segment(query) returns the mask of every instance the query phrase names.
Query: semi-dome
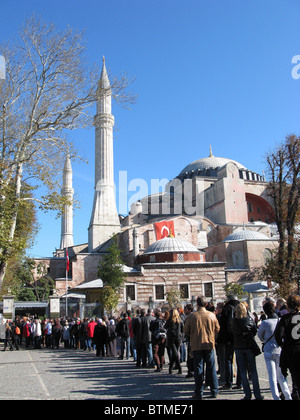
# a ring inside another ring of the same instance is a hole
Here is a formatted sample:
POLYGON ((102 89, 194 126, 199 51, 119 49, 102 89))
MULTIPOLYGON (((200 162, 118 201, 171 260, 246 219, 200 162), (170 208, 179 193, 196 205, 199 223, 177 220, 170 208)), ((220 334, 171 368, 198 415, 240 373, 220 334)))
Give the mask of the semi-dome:
POLYGON ((226 237, 223 241, 224 242, 238 241, 247 240, 270 240, 271 238, 259 232, 251 230, 244 229, 242 230, 236 231, 226 237))
POLYGON ((172 237, 167 237, 157 241, 153 243, 145 250, 144 254, 165 253, 184 253, 186 252, 199 253, 198 249, 191 243, 183 239, 172 237))
POLYGON ((235 160, 221 157, 216 157, 212 155, 208 157, 196 160, 188 165, 180 172, 179 177, 183 177, 189 175, 209 176, 216 177, 217 175, 217 170, 222 167, 228 163, 233 163, 240 169, 247 169, 243 165, 236 161, 235 160))

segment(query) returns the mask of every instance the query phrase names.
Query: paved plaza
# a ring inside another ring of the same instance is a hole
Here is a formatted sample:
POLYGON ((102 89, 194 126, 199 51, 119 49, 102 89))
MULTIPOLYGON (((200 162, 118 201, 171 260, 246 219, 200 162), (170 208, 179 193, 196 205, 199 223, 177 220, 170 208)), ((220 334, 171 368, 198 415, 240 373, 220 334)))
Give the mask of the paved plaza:
MULTIPOLYGON (((83 400, 87 399, 108 400, 167 400, 177 403, 184 400, 192 402, 191 398, 194 388, 194 378, 185 378, 187 371, 186 364, 183 363, 183 375, 176 374, 169 375, 167 366, 163 372, 155 373, 152 369, 136 368, 132 358, 128 360, 124 360, 96 357, 94 352, 61 348, 56 350, 43 348, 39 350, 34 349, 26 350, 22 347, 19 351, 0 351, 0 396, 0 400, 83 400)), ((263 354, 256 358, 261 390, 265 400, 272 400, 263 354)), ((217 400, 209 398, 211 392, 206 388, 203 399, 212 401, 225 400, 241 400, 244 395, 242 389, 221 390, 217 400)), ((0 350, 3 348, 3 343, 0 343, 0 350)), ((289 374, 289 386, 291 381, 289 374)))

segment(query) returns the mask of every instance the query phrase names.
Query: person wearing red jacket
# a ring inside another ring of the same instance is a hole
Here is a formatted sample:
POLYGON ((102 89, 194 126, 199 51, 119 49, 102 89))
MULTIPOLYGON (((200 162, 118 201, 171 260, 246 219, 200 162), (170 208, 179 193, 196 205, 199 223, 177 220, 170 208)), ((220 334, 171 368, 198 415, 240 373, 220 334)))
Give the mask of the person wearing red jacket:
POLYGON ((23 327, 22 334, 22 335, 25 339, 25 345, 27 349, 29 347, 30 339, 31 330, 29 321, 26 321, 23 327))
POLYGON ((89 350, 91 351, 94 346, 93 340, 94 334, 94 330, 97 323, 96 323, 94 318, 92 318, 89 322, 87 326, 87 345, 89 350))

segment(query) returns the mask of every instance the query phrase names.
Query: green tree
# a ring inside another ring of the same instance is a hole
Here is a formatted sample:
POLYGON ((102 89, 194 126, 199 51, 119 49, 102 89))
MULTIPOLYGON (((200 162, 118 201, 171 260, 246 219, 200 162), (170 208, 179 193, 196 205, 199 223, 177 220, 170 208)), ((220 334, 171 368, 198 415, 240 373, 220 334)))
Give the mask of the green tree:
POLYGON ((243 286, 237 283, 231 282, 232 283, 228 283, 225 287, 224 285, 224 290, 227 297, 230 295, 235 295, 239 298, 237 299, 243 299, 241 298, 245 297, 246 293, 243 286))
POLYGON ((46 268, 42 262, 37 265, 33 259, 26 257, 23 260, 16 263, 13 269, 8 271, 9 274, 5 280, 6 287, 9 278, 10 279, 9 288, 16 298, 16 300, 23 301, 46 301, 52 293, 55 286, 55 282, 48 274, 46 268), (34 278, 33 274, 34 270, 36 270, 37 274, 34 278))
MULTIPOLYGON (((62 213, 67 199, 60 194, 62 169, 67 152, 74 160, 78 155, 67 135, 70 130, 93 126, 93 116, 89 106, 95 103, 104 88, 98 86, 100 71, 94 66, 90 66, 87 59, 83 33, 74 31, 70 26, 63 31, 34 17, 27 20, 19 32, 19 36, 15 41, 0 45, 1 54, 5 57, 6 69, 6 78, 0 81, 0 198, 2 206, 11 209, 11 217, 0 220, 1 227, 6 226, 1 238, 0 249, 5 248, 6 255, 10 254, 14 247, 18 216, 21 210, 22 203, 35 200, 41 210, 55 210, 62 213), (24 195, 24 182, 30 178, 30 183, 35 189, 35 195, 24 195), (8 204, 8 196, 12 197, 8 204)), ((116 102, 124 106, 134 102, 135 97, 126 91, 130 81, 126 75, 112 79, 111 92, 116 102)), ((3 257, 0 261, 0 289, 7 269, 7 259, 3 257)))
MULTIPOLYGON (((28 200, 21 201, 16 222, 16 226, 14 238, 10 240, 9 237, 9 221, 11 218, 14 211, 15 202, 14 201, 14 195, 9 186, 5 191, 6 199, 0 202, 0 222, 1 226, 0 231, 0 264, 6 264, 7 268, 7 274, 1 290, 0 294, 5 294, 8 289, 12 289, 11 283, 15 283, 16 279, 18 278, 16 274, 24 258, 25 250, 33 244, 35 236, 38 230, 38 226, 36 218, 36 209, 34 203, 28 200)), ((24 184, 22 190, 21 197, 29 197, 32 193, 32 188, 25 183, 24 184)))
POLYGON ((108 285, 105 285, 101 291, 100 302, 105 310, 110 314, 114 314, 113 313, 117 308, 119 301, 119 292, 115 290, 115 289, 108 285))
POLYGON ((175 286, 173 287, 171 287, 166 293, 166 300, 168 303, 170 309, 179 307, 181 303, 182 295, 181 291, 175 286))
POLYGON ((111 312, 116 309, 119 301, 120 291, 124 284, 126 276, 124 272, 122 267, 123 263, 120 250, 118 246, 116 235, 112 239, 110 247, 108 249, 107 253, 98 267, 98 274, 99 278, 103 281, 104 286, 100 296, 100 301, 105 309, 109 312, 111 312))

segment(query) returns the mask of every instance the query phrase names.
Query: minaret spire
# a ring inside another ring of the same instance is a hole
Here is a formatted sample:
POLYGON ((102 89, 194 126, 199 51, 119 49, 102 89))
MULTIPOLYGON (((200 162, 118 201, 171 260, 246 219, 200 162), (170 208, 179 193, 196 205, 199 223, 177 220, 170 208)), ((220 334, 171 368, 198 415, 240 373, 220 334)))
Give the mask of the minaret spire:
POLYGON ((114 118, 111 112, 111 93, 110 84, 106 69, 104 56, 103 59, 103 65, 98 87, 97 112, 94 118, 95 132, 95 190, 93 208, 90 222, 88 247, 89 253, 120 230, 120 224, 116 205, 114 187, 113 147, 113 132, 114 118))
MULTIPOLYGON (((65 207, 64 212, 61 218, 61 238, 60 249, 67 248, 73 246, 73 205, 68 203, 65 207)), ((71 202, 73 201, 73 197, 74 191, 72 187, 72 169, 71 162, 69 154, 68 154, 65 161, 63 172, 63 185, 61 190, 61 194, 67 198, 71 202)))

